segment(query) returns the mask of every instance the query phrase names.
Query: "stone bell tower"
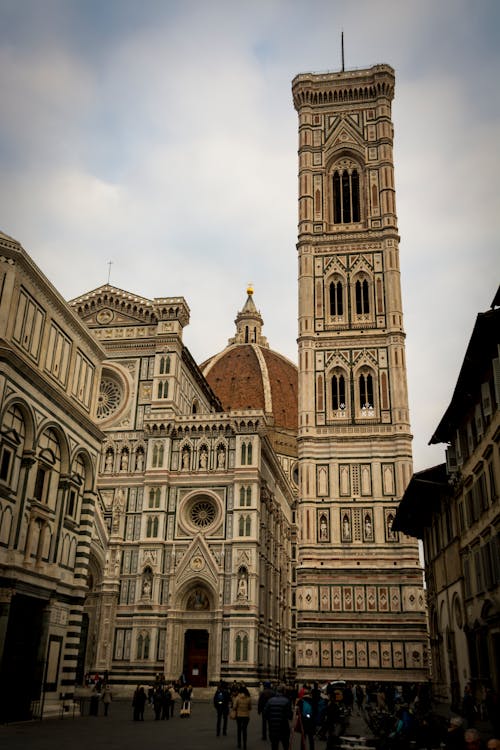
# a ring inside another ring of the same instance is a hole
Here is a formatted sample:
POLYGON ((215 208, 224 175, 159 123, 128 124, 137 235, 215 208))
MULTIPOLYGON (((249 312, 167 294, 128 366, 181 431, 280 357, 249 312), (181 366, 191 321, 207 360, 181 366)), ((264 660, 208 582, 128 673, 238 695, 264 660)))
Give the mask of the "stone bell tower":
POLYGON ((397 506, 412 475, 411 436, 408 405, 395 195, 391 106, 394 93, 394 70, 386 64, 367 69, 323 74, 300 74, 293 80, 293 97, 299 123, 299 205, 298 232, 299 288, 299 562, 297 570, 297 670, 299 679, 338 678, 360 681, 409 682, 428 679, 428 656, 423 581, 416 541, 391 529, 397 506))

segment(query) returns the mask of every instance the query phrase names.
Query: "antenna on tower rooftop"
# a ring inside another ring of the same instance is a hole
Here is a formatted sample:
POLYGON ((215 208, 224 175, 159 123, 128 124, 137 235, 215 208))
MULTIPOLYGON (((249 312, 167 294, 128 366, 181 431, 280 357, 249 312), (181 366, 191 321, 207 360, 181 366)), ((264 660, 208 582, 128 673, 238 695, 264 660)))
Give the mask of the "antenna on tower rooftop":
POLYGON ((344 33, 342 30, 341 35, 341 50, 342 68, 342 72, 346 71, 345 70, 344 57, 344 33))

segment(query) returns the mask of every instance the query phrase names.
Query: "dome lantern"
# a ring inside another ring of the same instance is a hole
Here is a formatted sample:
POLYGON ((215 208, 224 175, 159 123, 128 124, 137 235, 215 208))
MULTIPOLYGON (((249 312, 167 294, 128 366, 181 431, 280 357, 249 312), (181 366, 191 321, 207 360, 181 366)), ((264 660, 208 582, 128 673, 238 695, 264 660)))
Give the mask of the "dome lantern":
POLYGON ((262 334, 263 320, 259 310, 258 311, 253 300, 253 295, 254 291, 253 286, 250 282, 247 287, 247 299, 241 311, 238 312, 235 320, 236 328, 236 333, 235 337, 229 340, 228 344, 257 344, 264 347, 269 347, 267 340, 262 334))

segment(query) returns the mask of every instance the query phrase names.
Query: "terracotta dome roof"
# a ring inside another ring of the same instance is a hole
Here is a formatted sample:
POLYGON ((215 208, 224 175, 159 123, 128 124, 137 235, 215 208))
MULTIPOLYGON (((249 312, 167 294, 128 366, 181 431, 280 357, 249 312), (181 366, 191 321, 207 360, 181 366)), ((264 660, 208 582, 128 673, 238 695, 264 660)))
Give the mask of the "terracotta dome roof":
POLYGON ((219 354, 211 358, 201 365, 201 369, 206 379, 226 410, 260 409, 273 416, 275 429, 289 430, 298 433, 298 371, 296 365, 280 354, 270 349, 266 339, 262 334, 263 320, 253 301, 253 288, 249 284, 247 300, 236 318, 236 336, 229 340, 229 345, 219 354))
POLYGON ((261 409, 274 417, 275 426, 296 431, 298 427, 298 376, 297 367, 286 358, 270 349, 253 343, 230 345, 222 352, 200 366, 209 384, 220 400, 225 410, 261 409))

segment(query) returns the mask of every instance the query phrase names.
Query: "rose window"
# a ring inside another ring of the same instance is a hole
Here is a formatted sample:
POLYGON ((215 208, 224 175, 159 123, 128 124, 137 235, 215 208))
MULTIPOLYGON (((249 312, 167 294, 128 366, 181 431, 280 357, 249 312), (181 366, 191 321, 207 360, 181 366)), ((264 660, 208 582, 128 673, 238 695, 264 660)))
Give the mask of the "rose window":
POLYGON ((122 401, 122 390, 116 381, 110 378, 103 377, 100 386, 100 390, 97 401, 97 419, 106 419, 116 412, 122 401))
POLYGON ((213 503, 208 500, 200 500, 194 503, 190 511, 190 521, 196 526, 200 528, 205 528, 211 525, 214 521, 216 517, 216 509, 213 503))

